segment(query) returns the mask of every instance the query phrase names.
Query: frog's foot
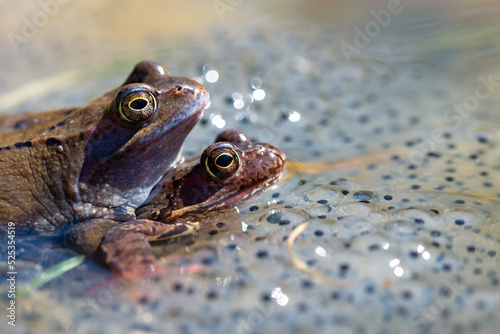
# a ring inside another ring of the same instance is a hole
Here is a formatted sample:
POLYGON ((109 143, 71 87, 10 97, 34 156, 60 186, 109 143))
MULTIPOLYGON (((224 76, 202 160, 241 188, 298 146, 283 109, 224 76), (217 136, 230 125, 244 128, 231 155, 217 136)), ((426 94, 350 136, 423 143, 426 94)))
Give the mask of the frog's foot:
POLYGON ((117 229, 113 229, 107 233, 101 246, 101 250, 104 256, 104 260, 114 274, 120 277, 126 278, 143 277, 143 278, 153 276, 154 273, 158 273, 158 269, 155 263, 155 258, 150 248, 147 238, 144 234, 117 229))
POLYGON ((165 266, 157 262, 154 256, 149 242, 154 241, 167 240, 172 238, 189 234, 198 229, 198 223, 192 223, 188 222, 168 224, 149 220, 138 220, 121 224, 109 230, 104 237, 100 249, 104 257, 104 261, 117 276, 125 278, 144 278, 158 275, 165 271, 165 266))

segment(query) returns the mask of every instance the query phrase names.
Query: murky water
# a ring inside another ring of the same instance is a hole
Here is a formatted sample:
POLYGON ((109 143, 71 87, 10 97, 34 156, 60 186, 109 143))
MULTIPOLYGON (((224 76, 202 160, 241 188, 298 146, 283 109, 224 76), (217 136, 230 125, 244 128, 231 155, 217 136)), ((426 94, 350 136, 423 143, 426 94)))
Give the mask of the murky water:
MULTIPOLYGON (((158 279, 134 284, 112 281, 108 272, 88 261, 19 301, 16 332, 71 333, 263 333, 279 331, 286 333, 496 333, 500 324, 499 265, 500 240, 498 171, 500 167, 498 105, 500 78, 494 62, 498 45, 498 25, 493 18, 500 8, 484 4, 452 10, 442 4, 412 5, 403 1, 398 8, 385 3, 370 8, 361 6, 352 22, 326 23, 295 15, 262 15, 245 24, 224 24, 205 29, 195 42, 169 49, 157 48, 146 56, 164 63, 172 73, 198 77, 211 92, 211 104, 199 126, 190 134, 185 149, 186 155, 199 154, 222 128, 238 128, 259 141, 269 142, 283 150, 291 162, 285 179, 254 201, 222 213, 213 212, 206 216, 207 228, 202 233, 171 243, 156 245, 155 251, 171 264, 172 272, 158 279)), ((130 69, 122 66, 93 80, 78 76, 68 84, 16 105, 17 110, 69 103, 77 104, 122 81, 130 69)), ((61 249, 49 249, 35 253, 26 246, 18 283, 26 283, 46 268, 75 254, 61 249)))

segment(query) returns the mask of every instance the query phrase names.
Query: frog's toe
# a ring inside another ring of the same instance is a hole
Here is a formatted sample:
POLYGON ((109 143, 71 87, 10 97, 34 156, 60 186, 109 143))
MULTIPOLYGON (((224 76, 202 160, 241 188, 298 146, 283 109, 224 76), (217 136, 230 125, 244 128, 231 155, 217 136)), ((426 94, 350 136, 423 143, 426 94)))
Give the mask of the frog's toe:
POLYGON ((152 264, 135 265, 132 267, 119 267, 111 266, 110 268, 114 274, 120 278, 127 279, 143 279, 152 278, 162 274, 164 271, 165 273, 164 267, 157 263, 152 264))
POLYGON ((146 236, 141 233, 129 233, 125 230, 114 229, 106 235, 101 245, 101 250, 104 257, 104 260, 109 267, 111 271, 120 277, 138 277, 154 271, 155 258, 150 247, 146 236))

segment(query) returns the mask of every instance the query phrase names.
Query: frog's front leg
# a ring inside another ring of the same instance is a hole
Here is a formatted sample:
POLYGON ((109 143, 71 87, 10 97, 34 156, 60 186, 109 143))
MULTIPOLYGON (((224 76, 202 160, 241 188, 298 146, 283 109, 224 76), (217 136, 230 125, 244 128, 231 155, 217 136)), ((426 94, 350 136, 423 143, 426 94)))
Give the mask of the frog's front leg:
POLYGON ((94 255, 107 231, 121 223, 110 219, 92 219, 78 223, 69 227, 64 234, 65 243, 69 248, 87 256, 94 255))
POLYGON ((165 223, 144 219, 119 224, 108 231, 107 231, 103 239, 100 249, 104 257, 105 262, 116 275, 124 277, 144 277, 153 275, 158 271, 159 267, 155 264, 156 260, 154 256, 149 242, 165 240, 180 236, 186 235, 191 233, 199 228, 199 223, 195 222, 169 223, 165 223))

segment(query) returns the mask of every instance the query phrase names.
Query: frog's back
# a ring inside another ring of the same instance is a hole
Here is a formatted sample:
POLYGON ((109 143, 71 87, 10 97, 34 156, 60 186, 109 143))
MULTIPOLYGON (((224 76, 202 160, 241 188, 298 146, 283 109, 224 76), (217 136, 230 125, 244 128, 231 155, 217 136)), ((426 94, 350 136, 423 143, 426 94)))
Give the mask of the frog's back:
POLYGON ((19 141, 24 141, 40 137, 49 132, 54 130, 63 124, 68 115, 75 111, 77 109, 69 109, 68 108, 59 110, 40 112, 25 112, 21 113, 0 115, 0 146, 4 146, 15 143, 19 141))
POLYGON ((0 224, 4 225, 11 220, 20 228, 28 227, 32 229, 49 230, 66 224, 73 219, 73 203, 78 197, 76 182, 80 168, 85 145, 91 129, 92 121, 87 117, 74 117, 74 115, 85 111, 80 109, 63 109, 59 110, 36 113, 31 112, 12 115, 1 115, 0 120, 0 224))

